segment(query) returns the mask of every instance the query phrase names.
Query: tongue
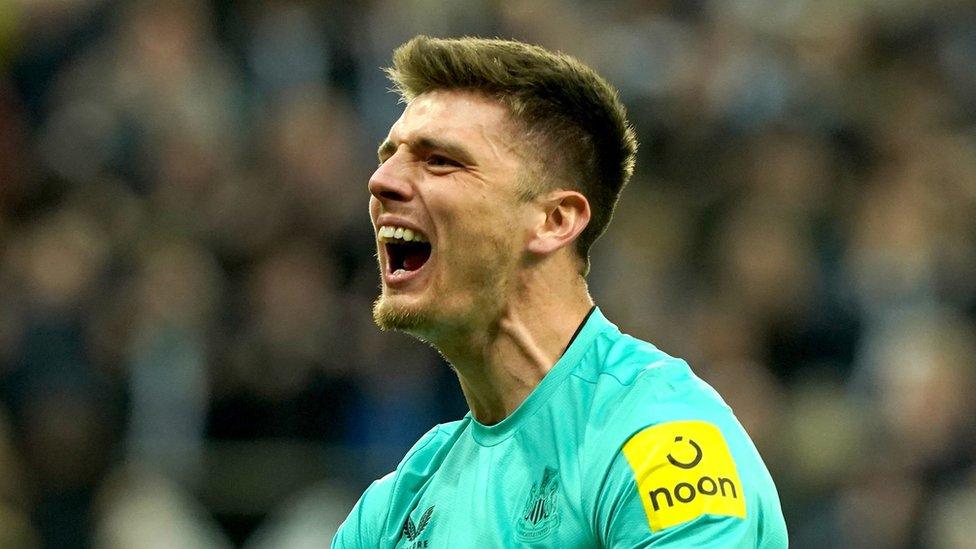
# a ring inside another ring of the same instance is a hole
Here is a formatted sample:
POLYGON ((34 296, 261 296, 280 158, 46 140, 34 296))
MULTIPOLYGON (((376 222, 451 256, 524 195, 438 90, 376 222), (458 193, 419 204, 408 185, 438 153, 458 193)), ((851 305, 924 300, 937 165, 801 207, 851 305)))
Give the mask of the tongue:
POLYGON ((408 271, 413 271, 422 267, 429 258, 430 254, 430 249, 429 245, 411 245, 405 246, 406 249, 403 258, 403 268, 408 271))
POLYGON ((413 271, 418 269, 423 266, 427 259, 427 257, 420 253, 411 253, 404 258, 403 267, 408 271, 413 271))

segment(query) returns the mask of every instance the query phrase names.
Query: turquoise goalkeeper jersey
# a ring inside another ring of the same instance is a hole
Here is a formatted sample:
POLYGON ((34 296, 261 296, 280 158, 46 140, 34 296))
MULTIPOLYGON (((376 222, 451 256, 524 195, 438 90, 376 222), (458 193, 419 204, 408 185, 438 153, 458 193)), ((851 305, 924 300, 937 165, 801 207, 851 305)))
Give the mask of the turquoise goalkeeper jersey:
POLYGON ((334 549, 417 548, 478 549, 519 547, 572 548, 701 547, 722 548, 787 547, 786 528, 774 483, 754 445, 727 405, 715 391, 692 373, 685 362, 667 355, 650 344, 623 334, 595 308, 558 362, 512 416, 491 427, 479 423, 468 414, 462 420, 434 427, 410 450, 395 471, 374 482, 362 496, 331 543, 334 549))

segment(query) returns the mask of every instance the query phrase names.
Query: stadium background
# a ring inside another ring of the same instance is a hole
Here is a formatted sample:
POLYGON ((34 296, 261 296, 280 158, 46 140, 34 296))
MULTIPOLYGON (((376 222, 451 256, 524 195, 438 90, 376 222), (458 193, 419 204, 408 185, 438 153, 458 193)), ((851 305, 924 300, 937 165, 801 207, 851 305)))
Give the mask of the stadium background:
POLYGON ((777 479, 794 547, 972 547, 976 536, 976 450, 974 380, 976 293, 976 10, 972 2, 888 0, 682 0, 590 2, 565 0, 219 1, 4 0, 0 13, 0 547, 323 547, 365 483, 391 469, 408 446, 432 424, 457 418, 466 411, 453 375, 434 352, 404 336, 378 333, 369 316, 378 285, 365 184, 375 164, 375 147, 400 110, 381 72, 393 48, 416 33, 514 37, 565 51, 591 64, 619 87, 642 142, 638 172, 626 190, 610 230, 596 246, 590 289, 605 313, 625 330, 685 359, 734 406, 777 479))

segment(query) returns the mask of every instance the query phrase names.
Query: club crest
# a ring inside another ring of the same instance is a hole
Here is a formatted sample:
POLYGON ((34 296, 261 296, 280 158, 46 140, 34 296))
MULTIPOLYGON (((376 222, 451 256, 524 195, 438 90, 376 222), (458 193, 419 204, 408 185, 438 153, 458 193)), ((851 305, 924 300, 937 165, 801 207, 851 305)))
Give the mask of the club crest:
POLYGON ((559 524, 558 503, 558 491, 559 485, 558 470, 546 466, 540 482, 533 483, 524 507, 518 518, 516 528, 517 537, 523 541, 535 541, 546 537, 559 524))

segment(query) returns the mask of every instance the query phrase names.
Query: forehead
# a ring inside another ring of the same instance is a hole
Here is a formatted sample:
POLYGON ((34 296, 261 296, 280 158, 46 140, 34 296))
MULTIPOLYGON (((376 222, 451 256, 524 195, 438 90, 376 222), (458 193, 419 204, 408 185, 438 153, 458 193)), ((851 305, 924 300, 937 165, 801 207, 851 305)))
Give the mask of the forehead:
POLYGON ((491 141, 502 139, 497 145, 509 143, 513 127, 507 108, 500 102, 477 92, 450 90, 436 90, 421 95, 412 100, 390 131, 390 138, 395 141, 408 140, 417 135, 449 136, 468 138, 469 144, 474 145, 481 141, 491 141))

